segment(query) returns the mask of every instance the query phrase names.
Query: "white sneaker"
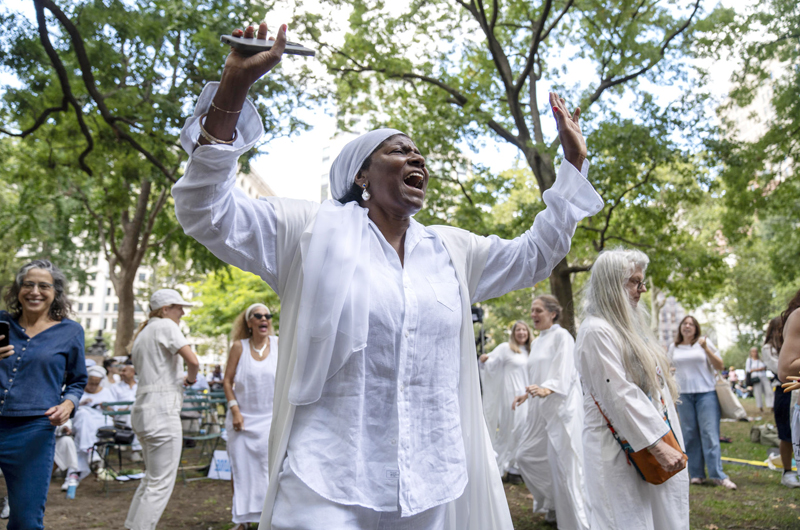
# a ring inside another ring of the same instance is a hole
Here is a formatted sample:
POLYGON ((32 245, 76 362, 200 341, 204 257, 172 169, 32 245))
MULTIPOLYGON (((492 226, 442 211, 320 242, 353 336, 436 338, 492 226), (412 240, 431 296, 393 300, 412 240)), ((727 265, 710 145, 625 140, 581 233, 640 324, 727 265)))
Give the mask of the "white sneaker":
POLYGON ((787 487, 792 488, 796 488, 800 487, 800 478, 796 472, 792 471, 784 472, 781 479, 781 484, 787 487))
POLYGON ((726 479, 712 479, 712 483, 716 484, 715 485, 724 487, 731 490, 736 490, 737 488, 736 484, 732 482, 729 478, 724 478, 726 479))
POLYGON ((10 507, 7 495, 6 497, 3 498, 2 508, 0 511, 0 519, 8 519, 10 514, 10 507))

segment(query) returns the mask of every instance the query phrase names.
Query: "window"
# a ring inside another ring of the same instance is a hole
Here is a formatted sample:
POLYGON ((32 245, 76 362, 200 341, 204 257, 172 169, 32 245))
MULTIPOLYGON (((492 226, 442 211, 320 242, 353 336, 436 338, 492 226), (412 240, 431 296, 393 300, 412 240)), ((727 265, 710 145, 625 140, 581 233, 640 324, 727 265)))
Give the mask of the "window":
POLYGON ((107 296, 110 296, 111 294, 111 288, 109 288, 111 287, 107 288, 107 296))
POLYGON ((114 311, 117 312, 119 311, 119 305, 120 304, 116 303, 114 305, 114 311))
POLYGON ((79 312, 83 311, 83 307, 84 305, 83 303, 79 303, 78 306, 78 310, 79 312))
POLYGON ((146 273, 139 273, 139 281, 143 282, 146 281, 146 273))
POLYGON ((105 311, 109 311, 109 305, 107 302, 105 305, 105 311))
POLYGON ((116 330, 117 329, 117 325, 118 321, 117 319, 113 319, 112 322, 112 329, 116 330))
POLYGON ((85 329, 91 329, 91 318, 86 318, 85 321, 85 329))
POLYGON ((87 307, 87 311, 90 312, 94 311, 93 310, 93 303, 88 303, 87 307))
POLYGON ((95 257, 93 260, 93 265, 96 266, 98 265, 98 257, 95 257))
POLYGON ((103 318, 103 328, 101 329, 106 329, 108 324, 108 319, 103 318))
POLYGON ((142 312, 141 306, 137 303, 139 302, 135 302, 134 306, 135 312, 142 312))
POLYGON ((95 292, 94 287, 89 286, 89 294, 90 296, 94 296, 95 292))

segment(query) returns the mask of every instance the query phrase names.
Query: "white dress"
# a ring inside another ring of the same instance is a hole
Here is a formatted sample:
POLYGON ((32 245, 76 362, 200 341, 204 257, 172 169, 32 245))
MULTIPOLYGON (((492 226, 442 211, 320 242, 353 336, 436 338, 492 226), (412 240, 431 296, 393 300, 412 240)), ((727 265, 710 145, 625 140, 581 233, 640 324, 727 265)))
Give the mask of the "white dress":
POLYGON ((584 413, 578 375, 574 359, 574 340, 570 333, 555 323, 551 328, 544 330, 532 344, 527 366, 528 374, 528 384, 550 389, 553 393, 544 398, 530 397, 520 410, 528 414, 518 445, 516 456, 517 466, 534 498, 533 511, 544 511, 556 509, 558 528, 581 530, 589 528, 584 484, 582 431, 584 413))
POLYGON ((232 469, 234 490, 232 506, 232 519, 234 523, 257 523, 260 519, 269 481, 268 460, 268 441, 272 419, 274 392, 278 353, 278 337, 270 336, 270 354, 263 361, 257 361, 252 356, 249 339, 242 339, 242 353, 236 368, 234 380, 234 391, 244 423, 243 429, 239 432, 233 429, 231 409, 226 416, 227 447, 232 469))
POLYGON ((493 442, 500 474, 504 474, 510 468, 515 471, 516 466, 513 460, 517 449, 518 440, 526 418, 525 412, 521 410, 512 410, 512 405, 515 397, 524 394, 527 382, 527 371, 528 353, 526 347, 521 347, 521 353, 515 353, 510 347, 508 343, 502 343, 489 354, 489 358, 483 365, 483 371, 497 377, 501 382, 501 390, 499 394, 498 413, 498 427, 493 442))
MULTIPOLYGON (((661 414, 661 401, 657 395, 652 402, 642 390, 628 379, 623 365, 621 340, 617 332, 603 319, 591 315, 582 324, 579 330, 575 348, 575 356, 583 387, 585 416, 583 436, 586 490, 589 507, 590 527, 595 530, 687 530, 689 526, 689 488, 688 471, 684 469, 661 485, 646 483, 627 462, 626 456, 612 435, 593 399, 594 396, 618 433, 637 451, 647 448, 670 431, 661 414)), ((674 433, 681 447, 685 447, 677 414, 670 393, 665 390, 662 394, 674 433)))
POLYGON ((89 451, 97 441, 97 430, 104 425, 110 425, 114 422, 107 420, 108 416, 103 415, 102 410, 99 406, 101 403, 114 401, 114 393, 110 387, 101 387, 97 393, 92 394, 85 392, 82 397, 80 403, 73 420, 75 435, 75 441, 78 451, 89 451), (85 401, 90 401, 84 405, 85 401))

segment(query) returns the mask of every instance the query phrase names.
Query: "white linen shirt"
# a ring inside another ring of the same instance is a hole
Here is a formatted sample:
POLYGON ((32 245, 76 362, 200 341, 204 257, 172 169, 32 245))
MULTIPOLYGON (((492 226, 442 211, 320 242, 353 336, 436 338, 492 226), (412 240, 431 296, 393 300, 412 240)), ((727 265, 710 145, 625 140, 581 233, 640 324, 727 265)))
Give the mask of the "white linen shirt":
MULTIPOLYGON (((462 314, 460 290, 450 258, 437 232, 412 220, 405 238, 405 268, 377 228, 370 222, 371 277, 366 288, 371 289, 370 326, 366 350, 354 353, 341 370, 325 382, 321 399, 311 405, 297 406, 287 449, 291 467, 304 482, 322 496, 341 504, 356 504, 380 511, 400 511, 406 517, 460 497, 468 480, 458 396, 462 314)), ((251 103, 246 103, 237 126, 237 138, 232 146, 194 146, 200 131, 196 120, 187 124, 182 133, 182 145, 192 156, 184 176, 173 188, 178 219, 186 231, 223 261, 260 275, 281 297, 278 267, 283 257, 276 255, 276 239, 300 238, 318 210, 319 204, 271 197, 254 201, 235 188, 236 159, 255 144, 261 133, 260 121, 251 103), (291 210, 290 216, 278 213, 291 210)), ((491 251, 471 301, 476 302, 529 286, 546 277, 567 251, 577 221, 600 200, 590 183, 571 164, 564 162, 553 188, 544 193, 547 209, 537 215, 533 227, 522 236, 510 241, 490 235, 491 251)), ((208 107, 218 84, 209 84, 199 98, 196 112, 208 107)))
MULTIPOLYGON (((708 359, 707 355, 698 341, 691 345, 677 345, 671 343, 668 350, 668 356, 676 370, 675 375, 681 394, 704 393, 715 391, 715 372, 708 359)), ((707 345, 712 352, 716 352, 715 346, 707 338, 707 345)))

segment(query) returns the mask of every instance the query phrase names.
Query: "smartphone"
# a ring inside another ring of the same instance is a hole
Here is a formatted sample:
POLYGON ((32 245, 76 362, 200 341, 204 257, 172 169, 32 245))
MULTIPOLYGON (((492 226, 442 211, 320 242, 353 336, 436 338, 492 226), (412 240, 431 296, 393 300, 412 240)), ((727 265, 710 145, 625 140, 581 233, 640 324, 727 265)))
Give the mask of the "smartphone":
POLYGON ((0 335, 4 336, 0 341, 0 347, 4 347, 10 345, 10 328, 9 323, 4 321, 0 321, 0 335))
MULTIPOLYGON (((252 38, 236 37, 229 35, 222 35, 220 39, 222 43, 225 43, 231 46, 241 53, 247 55, 253 55, 260 52, 270 50, 275 41, 252 38)), ((287 41, 286 47, 284 53, 289 54, 314 57, 315 51, 299 44, 287 41)))

